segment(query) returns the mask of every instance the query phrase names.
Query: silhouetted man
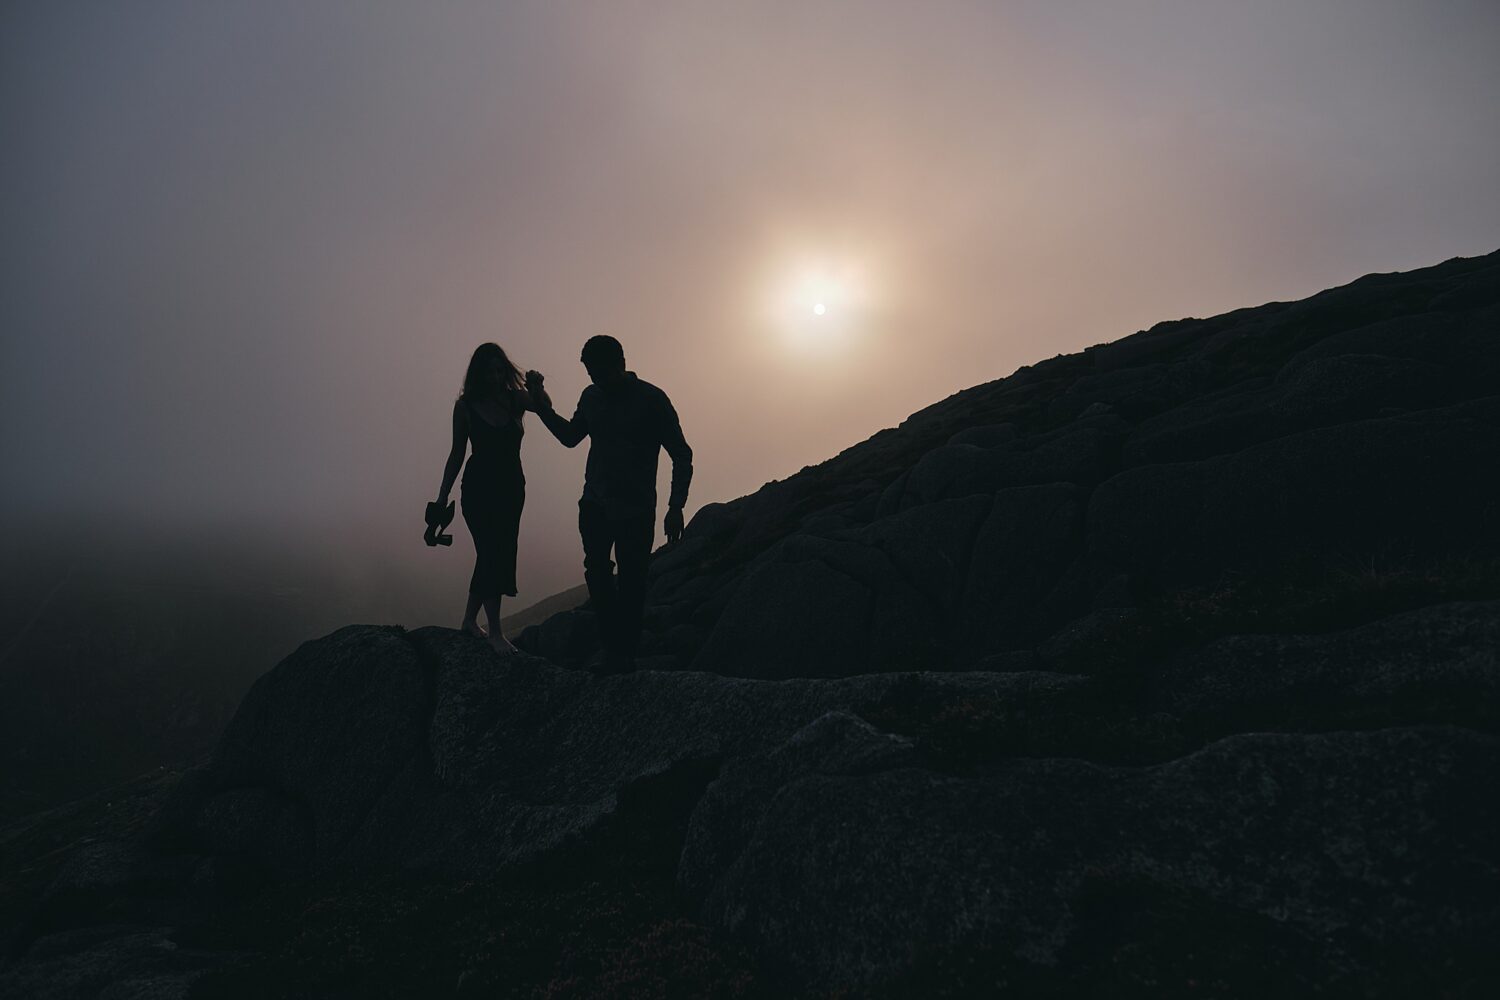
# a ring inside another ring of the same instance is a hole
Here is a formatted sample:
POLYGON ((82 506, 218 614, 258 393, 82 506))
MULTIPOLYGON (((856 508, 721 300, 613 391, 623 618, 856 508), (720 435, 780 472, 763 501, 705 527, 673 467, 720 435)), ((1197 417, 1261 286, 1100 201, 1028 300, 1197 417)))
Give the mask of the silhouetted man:
POLYGON ((615 338, 601 335, 589 338, 580 356, 593 384, 583 390, 571 421, 557 415, 537 373, 529 372, 527 378, 539 418, 563 446, 574 447, 586 436, 591 439, 582 498, 579 503, 579 527, 584 550, 585 579, 599 624, 607 673, 632 670, 642 624, 649 557, 654 537, 658 456, 663 447, 672 459, 671 491, 663 526, 668 542, 676 542, 683 532, 683 511, 692 474, 692 452, 682 433, 677 414, 665 392, 626 370, 623 348, 615 338))

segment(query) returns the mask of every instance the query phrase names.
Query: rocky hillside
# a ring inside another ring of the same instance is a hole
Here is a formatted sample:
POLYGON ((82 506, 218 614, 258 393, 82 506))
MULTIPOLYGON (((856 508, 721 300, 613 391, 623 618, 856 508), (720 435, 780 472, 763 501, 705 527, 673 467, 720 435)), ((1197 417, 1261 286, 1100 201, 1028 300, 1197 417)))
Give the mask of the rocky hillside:
MULTIPOLYGON (((837 676, 888 670, 972 668, 991 656, 1030 649, 1064 626, 1100 609, 1139 608, 1188 592, 1296 584, 1321 590, 1341 576, 1452 573, 1451 561, 1493 559, 1500 547, 1500 497, 1493 485, 1500 462, 1500 253, 1407 273, 1371 275, 1299 302, 1267 304, 1207 319, 1166 322, 1119 341, 1043 362, 953 396, 819 465, 739 500, 700 510, 681 544, 659 556, 653 568, 650 648, 668 664, 746 677, 837 676)), ((587 614, 556 619, 527 638, 527 647, 562 663, 579 658, 589 646, 587 614)))
POLYGON ((591 612, 569 610, 527 630, 516 658, 449 630, 351 626, 306 644, 254 685, 210 762, 151 788, 153 806, 73 840, 79 812, 0 830, 5 866, 38 892, 18 913, 0 993, 43 996, 787 996, 1044 996, 1491 995, 1500 982, 1493 946, 1500 922, 1500 500, 1500 253, 1405 274, 1373 275, 1306 300, 1168 324, 965 391, 817 467, 697 515, 682 541, 655 558, 645 670, 603 678, 578 668, 592 650, 591 612))

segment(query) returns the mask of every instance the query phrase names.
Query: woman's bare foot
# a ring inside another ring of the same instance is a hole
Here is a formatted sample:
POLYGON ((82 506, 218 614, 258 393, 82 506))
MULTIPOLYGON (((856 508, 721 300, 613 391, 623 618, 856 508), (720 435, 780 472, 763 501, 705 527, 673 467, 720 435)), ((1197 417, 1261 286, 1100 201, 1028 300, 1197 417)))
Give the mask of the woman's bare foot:
POLYGON ((466 634, 483 639, 488 639, 489 637, 485 629, 475 621, 470 621, 462 624, 459 630, 466 634))
POLYGON ((497 631, 489 639, 490 643, 495 652, 501 655, 507 655, 519 652, 518 648, 513 645, 505 636, 497 631))

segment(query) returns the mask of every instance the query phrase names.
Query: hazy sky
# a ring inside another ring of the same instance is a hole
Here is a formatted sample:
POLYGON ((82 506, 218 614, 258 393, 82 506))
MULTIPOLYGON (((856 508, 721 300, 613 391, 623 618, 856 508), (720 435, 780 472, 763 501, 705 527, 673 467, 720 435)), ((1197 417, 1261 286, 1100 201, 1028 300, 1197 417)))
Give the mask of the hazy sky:
MULTIPOLYGON (((672 395, 698 459, 690 512, 816 462, 960 388, 1169 319, 1300 297, 1371 271, 1403 270, 1500 247, 1500 5, 1491 0, 892 3, 65 2, 9 3, 0 8, 0 459, 8 509, 222 524, 240 532, 311 530, 461 597, 473 556, 465 534, 451 553, 420 546, 421 507, 439 485, 452 401, 473 346, 494 338, 524 367, 542 368, 560 408, 570 409, 585 381, 577 349, 594 332, 617 335, 634 370, 672 395)), ((523 453, 529 487, 521 541, 521 604, 580 580, 575 522, 584 451, 565 452, 531 419, 523 453)))

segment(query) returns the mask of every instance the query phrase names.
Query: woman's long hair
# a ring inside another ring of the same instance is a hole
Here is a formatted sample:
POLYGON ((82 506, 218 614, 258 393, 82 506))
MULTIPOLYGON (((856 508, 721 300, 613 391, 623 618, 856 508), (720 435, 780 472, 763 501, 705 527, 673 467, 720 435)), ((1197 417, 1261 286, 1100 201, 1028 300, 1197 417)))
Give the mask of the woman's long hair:
POLYGON ((523 374, 510 360, 501 347, 494 343, 482 343, 474 352, 468 365, 461 392, 461 398, 483 399, 500 397, 508 391, 520 390, 524 384, 523 374))

